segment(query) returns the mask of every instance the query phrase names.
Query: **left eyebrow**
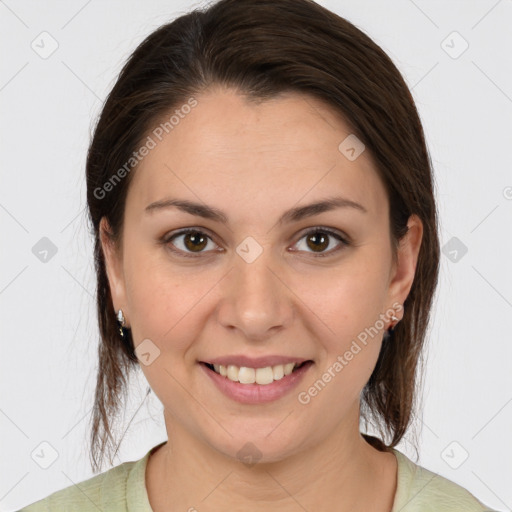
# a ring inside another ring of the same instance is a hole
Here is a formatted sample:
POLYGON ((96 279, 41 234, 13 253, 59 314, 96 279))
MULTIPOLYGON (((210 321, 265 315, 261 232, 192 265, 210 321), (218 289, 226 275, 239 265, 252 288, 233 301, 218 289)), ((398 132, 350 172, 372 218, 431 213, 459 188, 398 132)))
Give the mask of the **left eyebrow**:
MULTIPOLYGON (((368 213, 368 210, 362 205, 347 198, 339 196, 335 196, 303 206, 293 208, 288 210, 282 214, 277 223, 281 225, 285 223, 297 222, 303 219, 338 208, 352 208, 364 213, 368 213)), ((228 224, 229 220, 226 214, 220 210, 211 206, 183 199, 170 198, 151 203, 144 209, 147 214, 157 211, 173 207, 192 215, 198 216, 224 224, 228 224)))
POLYGON ((336 196, 303 206, 290 209, 283 214, 278 220, 278 224, 297 222, 305 218, 306 218, 339 208, 352 208, 363 213, 368 213, 368 210, 361 204, 344 197, 336 196))

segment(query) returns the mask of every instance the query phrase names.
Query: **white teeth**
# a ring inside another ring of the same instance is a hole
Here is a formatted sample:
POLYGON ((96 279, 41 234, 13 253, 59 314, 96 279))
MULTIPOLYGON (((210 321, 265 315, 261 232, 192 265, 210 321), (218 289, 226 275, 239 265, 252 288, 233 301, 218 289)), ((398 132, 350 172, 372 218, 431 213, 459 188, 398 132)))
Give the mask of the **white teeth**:
MULTIPOLYGON (((238 371, 238 379, 237 379, 240 383, 247 384, 255 383, 256 379, 256 370, 252 368, 245 367, 241 367, 238 371)), ((233 376, 236 372, 236 368, 235 366, 235 370, 231 371, 233 376)))
POLYGON ((295 363, 289 363, 284 365, 284 374, 287 375, 291 374, 295 366, 295 363))
POLYGON ((238 367, 237 367, 233 365, 228 365, 227 370, 227 378, 228 378, 233 381, 238 381, 238 377, 239 371, 238 367))
POLYGON ((284 369, 284 365, 277 365, 273 367, 273 376, 274 380, 280 380, 284 375, 285 374, 284 369))
POLYGON ((271 367, 266 367, 264 368, 258 368, 255 372, 255 382, 258 384, 264 385, 272 383, 274 381, 273 374, 273 368, 271 367))
POLYGON ((228 366, 213 364, 215 372, 227 378, 232 381, 244 384, 251 384, 256 383, 262 385, 270 384, 275 380, 279 380, 285 376, 291 374, 298 363, 286 363, 288 364, 271 366, 263 368, 238 367, 234 365, 228 365, 228 366))

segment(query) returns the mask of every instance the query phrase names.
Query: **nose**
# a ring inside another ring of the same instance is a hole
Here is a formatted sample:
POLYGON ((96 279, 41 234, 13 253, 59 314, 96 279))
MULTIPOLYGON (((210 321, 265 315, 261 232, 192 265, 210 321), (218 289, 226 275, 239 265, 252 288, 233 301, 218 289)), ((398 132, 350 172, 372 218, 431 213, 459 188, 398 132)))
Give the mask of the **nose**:
POLYGON ((292 293, 287 287, 278 270, 274 270, 271 263, 264 253, 250 264, 239 257, 234 263, 234 267, 223 281, 221 304, 218 310, 218 319, 225 328, 234 331, 239 331, 240 336, 248 340, 263 341, 290 325, 293 317, 292 293))

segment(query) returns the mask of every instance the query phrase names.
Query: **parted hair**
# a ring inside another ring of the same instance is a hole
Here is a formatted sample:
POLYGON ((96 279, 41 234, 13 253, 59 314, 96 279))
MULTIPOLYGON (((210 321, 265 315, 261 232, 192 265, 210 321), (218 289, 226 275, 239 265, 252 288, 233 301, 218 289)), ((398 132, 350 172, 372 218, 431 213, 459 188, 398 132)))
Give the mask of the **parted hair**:
POLYGON ((347 20, 310 0, 222 0, 191 11, 156 29, 142 41, 128 58, 104 103, 89 144, 86 165, 88 217, 93 232, 99 338, 97 378, 90 432, 90 460, 94 472, 99 472, 107 453, 111 464, 120 442, 112 431, 127 392, 130 373, 138 367, 130 331, 122 338, 119 333, 100 240, 100 221, 105 216, 110 230, 109 237, 117 247, 122 247, 123 221, 127 192, 137 167, 136 163, 106 194, 105 186, 126 164, 154 127, 175 109, 212 86, 223 86, 235 89, 249 101, 260 102, 286 92, 295 92, 319 99, 341 116, 370 153, 385 187, 390 206, 389 223, 393 254, 395 261, 399 242, 406 233, 409 215, 416 214, 423 224, 423 235, 413 283, 404 305, 404 316, 382 346, 375 368, 361 394, 361 418, 379 428, 380 438, 366 437, 377 449, 388 451, 400 441, 412 423, 420 389, 422 353, 438 278, 440 255, 433 173, 422 126, 411 92, 392 60, 371 38, 347 20))

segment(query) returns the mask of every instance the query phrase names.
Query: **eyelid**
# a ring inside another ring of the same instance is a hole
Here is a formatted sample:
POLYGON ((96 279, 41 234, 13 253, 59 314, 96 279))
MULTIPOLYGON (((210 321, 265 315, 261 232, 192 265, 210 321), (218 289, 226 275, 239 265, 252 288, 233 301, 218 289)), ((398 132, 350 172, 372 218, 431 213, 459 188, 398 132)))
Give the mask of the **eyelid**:
POLYGON ((299 236, 298 240, 299 240, 306 235, 310 233, 319 232, 323 232, 331 235, 337 237, 343 241, 348 244, 352 242, 351 238, 344 232, 338 229, 322 225, 317 225, 311 227, 305 228, 299 232, 299 236))
MULTIPOLYGON (((183 251, 180 249, 173 248, 171 242, 174 238, 191 233, 199 233, 205 235, 217 245, 218 245, 215 241, 213 236, 208 229, 200 226, 195 227, 190 227, 181 229, 165 234, 159 241, 171 251, 179 256, 187 257, 191 258, 204 257, 212 253, 212 251, 208 251, 196 253, 189 252, 183 251)), ((215 250, 214 252, 223 252, 223 249, 219 251, 215 250)))
MULTIPOLYGON (((322 232, 338 240, 342 246, 328 251, 317 253, 305 251, 292 250, 292 252, 304 252, 315 257, 325 257, 330 256, 340 251, 344 247, 352 245, 352 239, 342 231, 324 226, 319 225, 306 228, 301 231, 293 245, 295 245, 306 236, 312 233, 322 232)), ((167 233, 160 239, 161 243, 174 253, 180 256, 193 258, 204 257, 214 252, 222 252, 225 250, 215 251, 207 251, 195 253, 183 251, 179 249, 172 248, 170 243, 174 238, 191 233, 198 233, 206 235, 212 241, 217 245, 211 232, 206 228, 198 226, 179 229, 173 232, 167 233)))
MULTIPOLYGON (((305 253, 314 257, 327 257, 336 255, 341 250, 345 247, 352 245, 351 238, 343 232, 334 228, 330 228, 326 226, 319 225, 308 228, 305 228, 300 234, 294 244, 295 245, 306 236, 312 233, 318 233, 316 232, 324 233, 338 240, 339 246, 328 251, 321 252, 317 253, 313 252, 305 251, 305 253)), ((295 250, 292 252, 303 252, 301 251, 295 250)))

